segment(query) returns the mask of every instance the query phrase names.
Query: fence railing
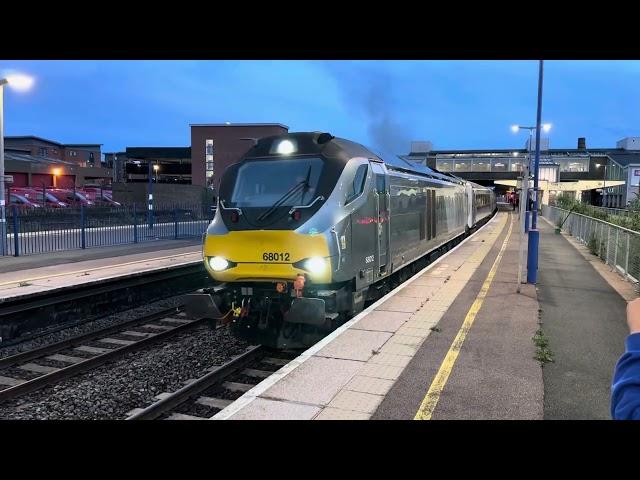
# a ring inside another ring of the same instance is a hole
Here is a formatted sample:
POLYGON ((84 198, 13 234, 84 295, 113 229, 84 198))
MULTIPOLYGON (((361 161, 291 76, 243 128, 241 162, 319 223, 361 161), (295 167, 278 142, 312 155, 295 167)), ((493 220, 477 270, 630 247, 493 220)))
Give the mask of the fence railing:
POLYGON ((622 209, 606 207, 592 206, 594 209, 610 215, 623 216, 627 216, 629 215, 629 211, 625 209, 622 209))
POLYGON ((588 247, 592 253, 600 257, 604 262, 612 267, 626 279, 636 283, 640 277, 640 233, 604 221, 556 207, 544 205, 543 210, 543 216, 553 222, 556 227, 563 223, 562 228, 579 241, 588 247))
POLYGON ((7 230, 5 239, 0 238, 0 255, 18 256, 68 250, 136 243, 161 239, 177 239, 201 236, 213 218, 215 211, 210 205, 155 205, 151 212, 146 205, 133 205, 116 207, 102 206, 67 208, 49 208, 23 209, 13 206, 7 209, 7 230))

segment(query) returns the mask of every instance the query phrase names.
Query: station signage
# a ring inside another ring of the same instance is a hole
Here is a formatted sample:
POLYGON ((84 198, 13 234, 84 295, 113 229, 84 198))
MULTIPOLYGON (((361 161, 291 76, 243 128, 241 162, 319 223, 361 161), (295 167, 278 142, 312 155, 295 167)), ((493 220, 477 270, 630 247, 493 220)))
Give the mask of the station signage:
POLYGON ((630 185, 633 186, 639 186, 640 184, 640 168, 631 168, 632 174, 631 172, 630 179, 630 185))
POLYGON ((2 177, 5 183, 12 184, 14 181, 14 179, 12 175, 5 175, 2 177))

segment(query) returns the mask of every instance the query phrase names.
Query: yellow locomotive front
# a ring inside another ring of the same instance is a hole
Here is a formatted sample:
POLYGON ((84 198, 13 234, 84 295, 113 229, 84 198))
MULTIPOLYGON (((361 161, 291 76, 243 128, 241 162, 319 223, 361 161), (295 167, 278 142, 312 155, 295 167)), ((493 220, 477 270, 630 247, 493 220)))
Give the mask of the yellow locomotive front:
POLYGON ((258 142, 239 163, 230 166, 221 179, 216 216, 206 232, 203 245, 203 259, 208 272, 214 280, 220 283, 212 300, 204 299, 221 317, 231 311, 234 332, 252 341, 280 348, 294 348, 311 344, 336 326, 337 314, 329 313, 348 309, 344 304, 347 297, 335 283, 334 275, 339 266, 335 243, 330 226, 332 219, 317 213, 327 204, 345 163, 345 158, 331 141, 333 137, 329 134, 309 133, 267 138, 258 142))

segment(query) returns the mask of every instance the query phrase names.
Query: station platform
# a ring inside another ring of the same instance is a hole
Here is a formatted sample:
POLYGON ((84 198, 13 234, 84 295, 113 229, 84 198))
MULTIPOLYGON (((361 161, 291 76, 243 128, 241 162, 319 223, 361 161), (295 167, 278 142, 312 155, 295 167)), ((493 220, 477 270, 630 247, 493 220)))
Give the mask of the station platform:
POLYGON ((19 257, 0 257, 0 301, 26 296, 30 296, 78 285, 87 284, 159 270, 202 262, 201 238, 186 240, 168 240, 138 244, 65 251, 19 257))
POLYGON ((500 211, 480 230, 389 294, 375 303, 214 416, 213 420, 234 419, 478 419, 539 419, 543 417, 543 387, 542 370, 535 358, 535 347, 532 340, 538 328, 538 304, 534 285, 522 285, 520 294, 516 292, 518 255, 517 215, 500 211))

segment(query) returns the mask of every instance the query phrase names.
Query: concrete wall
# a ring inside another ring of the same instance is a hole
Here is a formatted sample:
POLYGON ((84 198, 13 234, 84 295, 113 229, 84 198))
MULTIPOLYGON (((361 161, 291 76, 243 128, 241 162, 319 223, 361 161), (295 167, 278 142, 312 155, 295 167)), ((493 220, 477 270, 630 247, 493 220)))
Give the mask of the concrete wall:
MULTIPOLYGON (((154 201, 161 204, 171 204, 200 205, 204 203, 211 204, 212 200, 212 192, 201 186, 180 184, 176 185, 173 184, 153 183, 153 193, 154 201)), ((134 203, 142 205, 146 205, 148 198, 148 183, 122 183, 118 182, 112 184, 113 194, 114 200, 127 205, 134 203)))

